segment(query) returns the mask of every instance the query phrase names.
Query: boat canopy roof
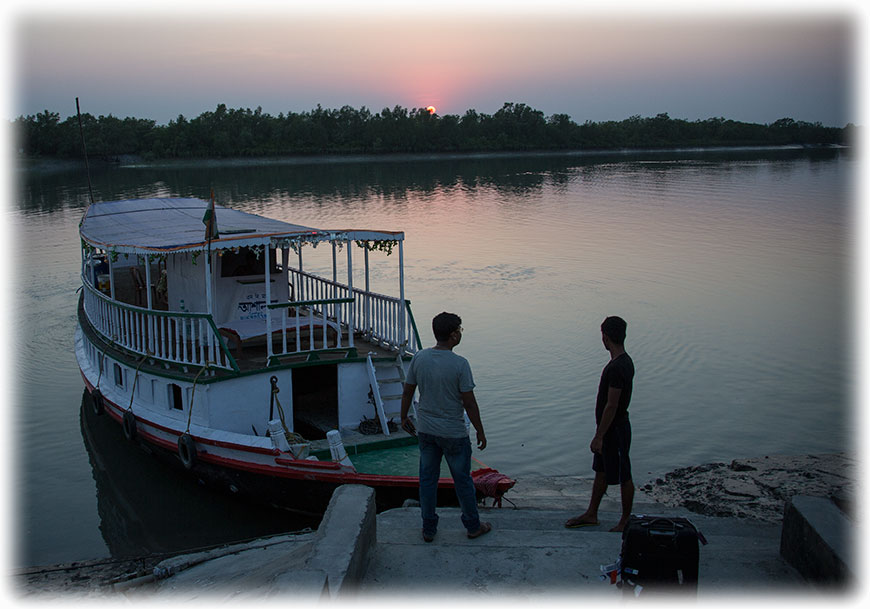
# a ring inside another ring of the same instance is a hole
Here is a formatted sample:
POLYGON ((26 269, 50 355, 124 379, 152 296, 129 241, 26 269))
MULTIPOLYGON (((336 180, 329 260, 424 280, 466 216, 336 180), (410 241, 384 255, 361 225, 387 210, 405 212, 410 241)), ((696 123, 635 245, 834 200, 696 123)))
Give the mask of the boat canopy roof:
POLYGON ((206 228, 204 217, 210 203, 196 198, 152 198, 146 199, 99 202, 91 204, 87 210, 80 226, 80 235, 85 242, 93 246, 122 253, 166 253, 203 250, 209 247, 214 250, 285 242, 289 244, 314 243, 324 241, 399 241, 405 239, 402 232, 366 230, 324 230, 284 222, 215 205, 215 218, 219 236, 209 242, 206 237, 206 228))

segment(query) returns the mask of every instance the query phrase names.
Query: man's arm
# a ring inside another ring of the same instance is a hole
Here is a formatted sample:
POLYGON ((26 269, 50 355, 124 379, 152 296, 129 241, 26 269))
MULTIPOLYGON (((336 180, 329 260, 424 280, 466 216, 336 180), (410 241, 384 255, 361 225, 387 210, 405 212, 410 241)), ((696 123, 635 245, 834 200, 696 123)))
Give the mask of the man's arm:
POLYGON ((617 412, 622 389, 609 386, 607 402, 595 435, 590 445, 591 452, 601 453, 603 442, 603 438, 613 421, 617 412))
POLYGON ((477 443, 479 451, 486 448, 487 442, 480 414, 479 408, 473 391, 461 392, 461 396, 464 409, 468 416, 469 420, 477 433, 477 443))
POLYGON ((412 422, 408 417, 414 394, 418 385, 414 384, 409 384, 405 383, 403 386, 403 391, 401 403, 400 417, 401 421, 401 427, 406 431, 412 435, 416 435, 416 430, 412 422))

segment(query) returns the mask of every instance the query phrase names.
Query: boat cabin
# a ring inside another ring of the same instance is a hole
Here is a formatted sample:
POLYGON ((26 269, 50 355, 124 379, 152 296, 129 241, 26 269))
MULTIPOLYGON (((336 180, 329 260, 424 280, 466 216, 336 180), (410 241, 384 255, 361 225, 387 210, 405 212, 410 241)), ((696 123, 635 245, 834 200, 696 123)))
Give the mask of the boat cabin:
MULTIPOLYGON (((81 224, 83 294, 79 312, 80 324, 99 358, 108 355, 140 373, 149 371, 167 378, 169 401, 189 399, 192 408, 194 386, 236 379, 238 388, 257 375, 276 376, 288 391, 281 396, 293 412, 293 428, 304 427, 309 436, 334 428, 350 428, 377 414, 385 435, 389 435, 387 420, 399 412, 395 386, 386 396, 378 368, 398 369, 397 386, 403 378, 403 364, 421 347, 404 289, 403 232, 367 230, 324 230, 278 221, 185 197, 92 203, 81 224), (370 260, 397 252, 398 297, 383 295, 370 290, 370 260), (332 277, 324 277, 306 271, 304 253, 320 245, 332 249, 332 277)), ((245 433, 263 433, 262 417, 250 420, 239 414, 241 407, 216 403, 214 391, 207 405, 207 424, 245 433), (221 417, 221 409, 231 408, 233 416, 221 417)))

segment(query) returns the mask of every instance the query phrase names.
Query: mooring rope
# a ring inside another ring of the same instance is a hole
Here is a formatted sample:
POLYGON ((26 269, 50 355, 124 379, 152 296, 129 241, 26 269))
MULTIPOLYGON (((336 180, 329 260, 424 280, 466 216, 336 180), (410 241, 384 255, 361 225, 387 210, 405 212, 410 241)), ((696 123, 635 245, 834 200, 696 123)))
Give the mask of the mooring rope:
POLYGON ((286 423, 284 411, 279 399, 278 398, 279 389, 277 385, 277 377, 272 376, 270 380, 271 386, 271 397, 277 406, 280 420, 288 443, 298 443, 305 442, 304 437, 297 433, 289 431, 286 423))
POLYGON ((198 380, 200 376, 204 371, 208 369, 211 362, 210 363, 207 359, 204 365, 197 374, 194 379, 188 411, 187 427, 185 433, 189 433, 189 429, 191 422, 192 413, 194 402, 195 392, 197 385, 198 380))
POLYGON ((98 379, 95 389, 99 390, 103 368, 105 364, 105 355, 98 352, 99 359, 98 370, 99 368, 98 379))
POLYGON ((134 400, 135 394, 135 390, 137 383, 140 369, 145 360, 149 357, 150 353, 146 352, 142 358, 137 366, 134 377, 133 383, 131 389, 131 394, 130 403, 128 407, 127 411, 132 412, 132 405, 134 400))

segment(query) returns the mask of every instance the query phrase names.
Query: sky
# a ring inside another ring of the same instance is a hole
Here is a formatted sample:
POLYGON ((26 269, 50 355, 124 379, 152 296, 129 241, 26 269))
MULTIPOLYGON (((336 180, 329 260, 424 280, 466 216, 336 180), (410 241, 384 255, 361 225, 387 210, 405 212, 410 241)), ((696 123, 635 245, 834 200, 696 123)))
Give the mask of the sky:
POLYGON ((30 0, 7 8, 9 98, 4 105, 8 119, 49 110, 65 117, 75 114, 75 98, 79 96, 84 113, 153 119, 162 125, 182 115, 190 119, 223 103, 232 108, 259 108, 272 115, 323 108, 364 107, 375 112, 398 105, 407 108, 434 106, 438 114, 464 114, 469 108, 492 115, 506 102, 524 103, 546 114, 565 113, 577 122, 614 120, 667 113, 673 118, 693 120, 717 117, 767 124, 784 117, 836 126, 861 122, 856 101, 863 11, 857 1, 706 3, 704 11, 682 3, 595 3, 543 0, 518 2, 481 0, 330 2, 246 2, 152 1, 146 9, 121 7, 99 0, 65 3, 30 0))

